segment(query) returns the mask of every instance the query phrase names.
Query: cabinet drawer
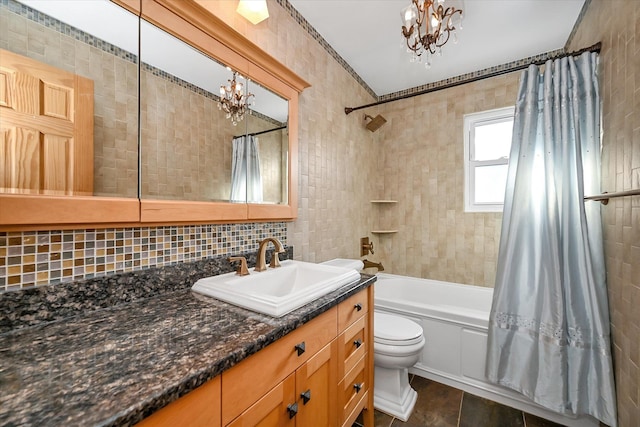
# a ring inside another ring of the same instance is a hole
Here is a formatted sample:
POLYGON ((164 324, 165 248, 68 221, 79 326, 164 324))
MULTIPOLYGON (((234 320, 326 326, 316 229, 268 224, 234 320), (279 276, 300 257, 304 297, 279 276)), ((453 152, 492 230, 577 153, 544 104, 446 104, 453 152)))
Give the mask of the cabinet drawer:
POLYGON ((364 316, 369 310, 368 297, 369 288, 368 288, 350 297, 338 305, 338 329, 340 332, 350 325, 356 320, 364 316))
POLYGON ((357 320, 350 326, 339 336, 338 345, 338 357, 340 363, 338 367, 338 378, 342 378, 346 373, 350 371, 363 356, 371 345, 368 343, 367 326, 367 317, 363 316, 357 320))
POLYGON ((222 423, 226 425, 272 388, 295 370, 337 336, 337 307, 333 308, 319 316, 253 355, 249 357, 222 374, 222 423), (299 354, 295 346, 304 344, 304 351, 299 354))
POLYGON ((339 384, 338 388, 340 407, 342 413, 341 422, 343 422, 353 411, 357 405, 361 402, 362 398, 366 393, 369 387, 367 380, 365 369, 366 363, 366 357, 362 357, 356 364, 353 369, 346 374, 344 379, 339 384))

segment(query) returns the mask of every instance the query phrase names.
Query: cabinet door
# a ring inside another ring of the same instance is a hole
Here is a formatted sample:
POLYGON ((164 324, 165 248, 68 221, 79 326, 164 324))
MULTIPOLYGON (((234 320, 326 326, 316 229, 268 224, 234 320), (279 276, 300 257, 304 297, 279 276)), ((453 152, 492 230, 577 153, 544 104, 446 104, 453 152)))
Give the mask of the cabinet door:
POLYGON ((230 423, 227 425, 231 427, 251 427, 255 426, 268 427, 274 426, 291 427, 295 426, 296 420, 296 414, 299 408, 295 394, 295 374, 291 373, 285 380, 278 384, 270 391, 230 423))
POLYGON ((334 340, 315 355, 296 371, 296 387, 299 411, 296 417, 297 427, 315 426, 313 427, 335 426, 337 419, 337 395, 335 391, 337 386, 337 341, 334 340))

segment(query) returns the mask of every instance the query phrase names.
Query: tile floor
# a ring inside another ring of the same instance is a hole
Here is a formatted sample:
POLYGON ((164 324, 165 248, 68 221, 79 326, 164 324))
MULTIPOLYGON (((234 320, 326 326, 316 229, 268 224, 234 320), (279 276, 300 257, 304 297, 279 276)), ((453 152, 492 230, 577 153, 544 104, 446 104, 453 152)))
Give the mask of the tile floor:
POLYGON ((407 422, 403 422, 379 411, 375 410, 375 427, 521 427, 562 427, 560 425, 506 406, 490 401, 442 384, 416 376, 411 376, 411 385, 419 393, 415 408, 407 422))

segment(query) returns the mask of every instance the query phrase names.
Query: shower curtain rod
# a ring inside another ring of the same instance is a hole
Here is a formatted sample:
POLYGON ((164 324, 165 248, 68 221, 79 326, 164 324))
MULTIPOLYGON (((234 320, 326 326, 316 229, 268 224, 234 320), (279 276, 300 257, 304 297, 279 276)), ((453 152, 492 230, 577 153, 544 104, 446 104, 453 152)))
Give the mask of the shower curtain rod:
POLYGON ((622 191, 610 193, 605 192, 600 195, 584 197, 585 201, 593 200, 594 201, 600 201, 604 205, 608 204, 610 198, 613 198, 629 196, 640 196, 640 189, 634 189, 632 190, 622 191))
POLYGON ((353 111, 362 109, 404 99, 426 94, 432 92, 457 86, 509 73, 527 68, 531 65, 541 65, 548 61, 570 56, 578 56, 585 52, 594 52, 599 53, 601 49, 601 41, 591 46, 573 52, 556 55, 543 59, 503 70, 493 72, 488 74, 450 83, 445 85, 426 89, 418 92, 372 103, 356 107, 345 107, 345 114, 347 115, 353 111))
POLYGON ((234 136, 234 139, 237 138, 244 136, 255 136, 271 132, 280 130, 285 129, 288 127, 286 125, 280 127, 262 131, 253 133, 248 133, 250 134, 244 135, 234 136))

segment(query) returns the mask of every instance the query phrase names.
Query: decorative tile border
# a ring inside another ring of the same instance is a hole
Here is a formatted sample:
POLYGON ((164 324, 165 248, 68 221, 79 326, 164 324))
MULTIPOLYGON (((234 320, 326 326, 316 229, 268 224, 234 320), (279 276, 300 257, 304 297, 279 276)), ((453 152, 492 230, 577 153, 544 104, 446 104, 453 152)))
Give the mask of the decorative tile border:
POLYGON ((471 82, 486 77, 507 73, 518 70, 534 62, 550 59, 561 54, 565 53, 564 49, 557 50, 548 52, 534 56, 525 58, 519 60, 457 76, 408 89, 384 95, 378 97, 378 101, 391 101, 408 97, 412 95, 418 95, 427 92, 447 88, 453 85, 457 85, 471 82))
POLYGON ((196 261, 217 256, 224 256, 257 250, 259 241, 272 235, 286 244, 287 226, 285 222, 267 223, 251 223, 125 228, 120 229, 8 232, 0 232, 0 292, 103 276, 113 273, 135 271, 151 267, 161 267, 189 261, 196 261))
POLYGON ((571 43, 574 37, 576 32, 582 21, 592 1, 593 0, 585 0, 585 3, 584 3, 582 8, 574 25, 565 45, 565 51, 567 46, 571 45, 571 43))

